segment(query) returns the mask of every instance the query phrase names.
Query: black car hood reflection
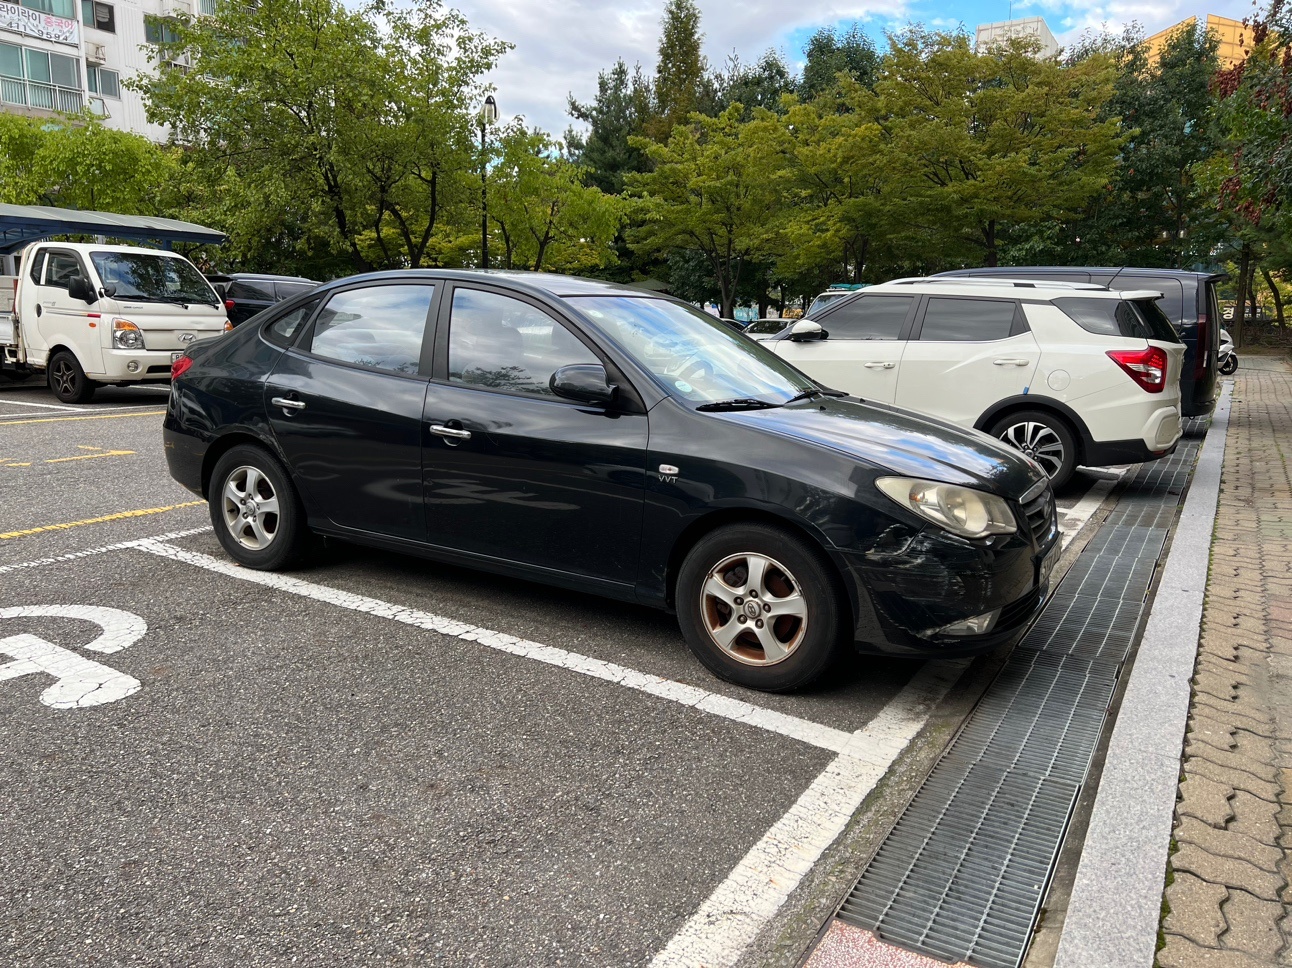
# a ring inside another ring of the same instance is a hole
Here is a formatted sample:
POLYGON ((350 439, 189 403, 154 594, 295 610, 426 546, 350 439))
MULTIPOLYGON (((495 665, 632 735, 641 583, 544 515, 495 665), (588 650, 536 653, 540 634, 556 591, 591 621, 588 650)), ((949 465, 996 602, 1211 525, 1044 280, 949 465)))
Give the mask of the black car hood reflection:
POLYGON ((980 434, 908 411, 851 400, 817 398, 783 407, 718 414, 714 416, 753 428, 805 440, 843 453, 894 474, 973 486, 1016 499, 1042 478, 1018 454, 980 434))

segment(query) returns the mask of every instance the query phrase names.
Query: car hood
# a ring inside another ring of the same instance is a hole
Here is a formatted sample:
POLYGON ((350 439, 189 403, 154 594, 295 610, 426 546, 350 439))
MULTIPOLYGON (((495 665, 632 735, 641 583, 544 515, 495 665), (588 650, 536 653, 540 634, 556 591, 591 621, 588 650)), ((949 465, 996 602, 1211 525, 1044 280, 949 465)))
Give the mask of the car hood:
POLYGON ((1044 473, 1015 450, 977 431, 968 431, 951 424, 906 410, 851 400, 829 398, 805 401, 784 407, 727 413, 720 416, 756 430, 800 439, 825 447, 897 475, 966 485, 1016 500, 1044 479, 1044 473))

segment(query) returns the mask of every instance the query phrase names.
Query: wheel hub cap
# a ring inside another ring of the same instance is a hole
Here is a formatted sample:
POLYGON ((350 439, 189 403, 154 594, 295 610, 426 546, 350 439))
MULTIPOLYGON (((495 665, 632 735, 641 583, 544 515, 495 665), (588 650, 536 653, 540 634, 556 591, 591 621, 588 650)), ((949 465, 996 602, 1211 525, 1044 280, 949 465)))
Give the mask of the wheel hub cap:
POLYGON ((730 657, 746 665, 767 666, 784 661, 801 645, 808 627, 807 605, 800 585, 787 568, 770 557, 755 553, 742 553, 727 557, 712 568, 705 578, 700 597, 701 619, 714 644, 730 657))

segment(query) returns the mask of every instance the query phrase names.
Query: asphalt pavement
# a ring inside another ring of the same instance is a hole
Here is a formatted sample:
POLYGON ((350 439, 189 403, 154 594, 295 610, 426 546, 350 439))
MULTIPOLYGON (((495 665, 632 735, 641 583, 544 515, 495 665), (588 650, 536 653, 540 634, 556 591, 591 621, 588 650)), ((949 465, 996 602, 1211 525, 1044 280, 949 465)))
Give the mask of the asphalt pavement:
MULTIPOLYGON (((65 407, 39 386, 0 386, 0 653, 0 804, 5 846, 0 896, 0 960, 7 964, 340 964, 621 965, 683 963, 701 941, 718 961, 737 962, 784 906, 807 903, 794 890, 815 867, 845 863, 821 832, 846 824, 863 801, 924 744, 946 741, 924 729, 935 709, 973 702, 957 681, 964 666, 850 656, 826 685, 790 697, 753 693, 712 678, 687 651, 672 617, 645 609, 377 551, 338 544, 291 576, 268 576, 232 566, 212 536, 205 506, 167 476, 160 432, 164 389, 104 388, 91 405, 65 407), (707 937, 707 916, 735 889, 751 912, 741 928, 707 937)), ((1071 532, 1096 509, 1116 476, 1082 471, 1060 499, 1071 532)))

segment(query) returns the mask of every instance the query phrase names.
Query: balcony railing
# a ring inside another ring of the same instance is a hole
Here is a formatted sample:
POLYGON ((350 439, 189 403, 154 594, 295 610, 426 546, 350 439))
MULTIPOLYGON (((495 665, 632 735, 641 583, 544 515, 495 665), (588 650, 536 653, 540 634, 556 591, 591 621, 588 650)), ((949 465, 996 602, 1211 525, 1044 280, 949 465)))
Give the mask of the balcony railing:
POLYGON ((69 88, 47 83, 7 77, 2 77, 0 81, 0 100, 5 103, 64 113, 79 113, 84 107, 84 92, 75 88, 69 88))

